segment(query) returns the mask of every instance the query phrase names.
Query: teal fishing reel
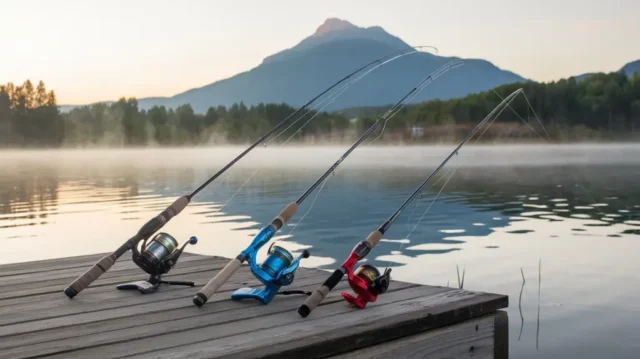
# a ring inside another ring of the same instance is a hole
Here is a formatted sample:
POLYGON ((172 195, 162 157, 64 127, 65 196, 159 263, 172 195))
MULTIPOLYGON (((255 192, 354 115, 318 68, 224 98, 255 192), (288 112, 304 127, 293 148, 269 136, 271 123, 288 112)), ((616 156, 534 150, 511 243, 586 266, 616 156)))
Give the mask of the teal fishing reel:
POLYGON ((311 294, 303 291, 284 291, 280 292, 280 287, 289 285, 293 282, 299 263, 302 258, 307 258, 311 255, 308 250, 304 250, 301 255, 294 259, 293 255, 281 246, 275 246, 273 242, 268 251, 268 256, 260 266, 256 262, 256 257, 257 251, 251 251, 247 253, 251 272, 266 286, 262 289, 248 288, 247 287, 236 290, 231 296, 233 300, 250 299, 255 299, 267 305, 277 294, 311 294))

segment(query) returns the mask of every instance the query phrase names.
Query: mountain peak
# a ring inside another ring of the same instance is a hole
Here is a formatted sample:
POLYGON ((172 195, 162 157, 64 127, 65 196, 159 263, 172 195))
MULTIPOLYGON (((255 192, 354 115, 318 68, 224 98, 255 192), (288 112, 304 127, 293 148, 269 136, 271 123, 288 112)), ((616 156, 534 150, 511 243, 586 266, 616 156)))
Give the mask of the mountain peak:
POLYGON ((330 32, 346 30, 347 29, 354 29, 358 27, 347 21, 337 18, 328 18, 324 23, 319 26, 314 34, 312 35, 313 37, 322 36, 330 32))

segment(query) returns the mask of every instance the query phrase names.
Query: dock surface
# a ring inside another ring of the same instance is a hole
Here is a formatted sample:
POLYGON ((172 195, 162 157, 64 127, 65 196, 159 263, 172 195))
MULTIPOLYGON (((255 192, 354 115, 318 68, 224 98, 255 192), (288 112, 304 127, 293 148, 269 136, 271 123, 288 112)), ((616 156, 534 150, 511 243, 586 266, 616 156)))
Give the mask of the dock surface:
MULTIPOLYGON (((63 289, 105 254, 101 254, 4 265, 0 266, 0 358, 223 358, 367 358, 442 357, 505 358, 509 355, 506 343, 506 313, 499 310, 508 306, 508 296, 443 287, 418 285, 392 280, 389 290, 363 310, 351 308, 339 293, 351 291, 345 278, 307 318, 301 318, 296 310, 306 297, 302 295, 279 295, 267 306, 251 300, 233 301, 229 295, 241 286, 260 286, 245 264, 202 308, 194 306, 191 299, 230 259, 184 253, 177 265, 162 279, 194 281, 195 287, 161 285, 156 293, 142 294, 134 290, 118 290, 114 287, 120 283, 147 279, 147 275, 130 260, 130 254, 123 255, 110 270, 72 300, 63 295, 63 289)), ((294 283, 285 289, 313 290, 326 279, 330 272, 315 269, 299 268, 294 283)))

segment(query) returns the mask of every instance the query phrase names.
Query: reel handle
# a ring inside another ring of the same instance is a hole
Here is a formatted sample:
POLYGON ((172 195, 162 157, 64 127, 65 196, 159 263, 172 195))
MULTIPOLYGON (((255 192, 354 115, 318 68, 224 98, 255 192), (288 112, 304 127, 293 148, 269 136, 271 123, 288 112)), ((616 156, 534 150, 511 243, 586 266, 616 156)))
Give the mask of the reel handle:
POLYGON ((178 248, 181 254, 186 247, 186 246, 190 244, 193 245, 197 244, 198 240, 196 236, 191 236, 188 241, 184 242, 181 248, 178 248))
POLYGON ((205 304, 210 297, 238 270, 242 266, 242 262, 239 258, 234 258, 213 278, 203 287, 199 290, 197 294, 193 298, 193 302, 196 306, 200 307, 205 304))
POLYGON ((64 292, 69 298, 72 298, 83 290, 87 288, 91 283, 97 279, 103 274, 110 269, 117 259, 116 254, 112 252, 112 254, 106 256, 101 259, 88 270, 80 276, 65 289, 64 292))

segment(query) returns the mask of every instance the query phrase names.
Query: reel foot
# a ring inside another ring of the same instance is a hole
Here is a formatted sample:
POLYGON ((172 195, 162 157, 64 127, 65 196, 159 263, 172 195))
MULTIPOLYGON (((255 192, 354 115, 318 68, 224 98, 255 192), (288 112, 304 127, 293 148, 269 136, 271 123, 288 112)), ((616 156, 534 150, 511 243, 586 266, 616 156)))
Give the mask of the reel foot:
POLYGON ((132 282, 120 284, 116 286, 117 289, 122 290, 133 290, 137 289, 139 291, 143 294, 147 294, 155 292, 158 288, 158 284, 153 284, 147 281, 135 281, 137 282, 132 282))
POLYGON ((260 289, 249 288, 245 287, 246 288, 241 288, 235 291, 231 296, 232 300, 252 299, 257 300, 266 305, 270 302, 273 297, 275 293, 272 293, 268 291, 260 289))
POLYGON ((344 299, 351 304, 356 307, 363 310, 368 302, 359 296, 355 297, 349 293, 343 292, 341 294, 344 299))

